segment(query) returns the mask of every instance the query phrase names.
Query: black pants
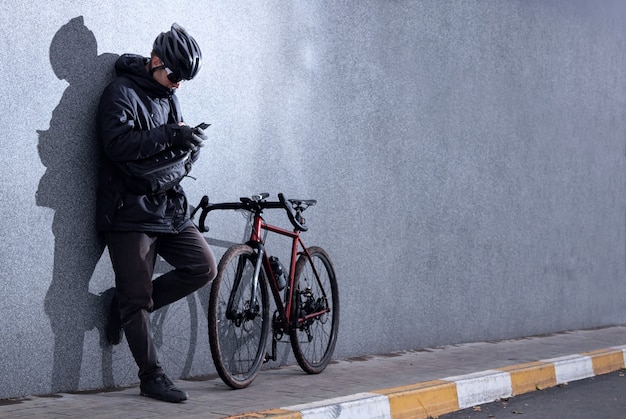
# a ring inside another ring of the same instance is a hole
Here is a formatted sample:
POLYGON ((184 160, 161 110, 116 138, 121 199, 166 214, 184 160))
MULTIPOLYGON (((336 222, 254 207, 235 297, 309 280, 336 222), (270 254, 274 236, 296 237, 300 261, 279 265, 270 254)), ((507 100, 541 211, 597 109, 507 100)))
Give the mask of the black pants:
POLYGON ((214 279, 217 269, 214 256, 205 239, 195 227, 192 226, 177 234, 150 234, 134 232, 110 232, 105 236, 115 274, 115 279, 123 327, 130 350, 139 368, 139 379, 144 380, 163 374, 152 338, 150 323, 151 312, 180 299, 192 293, 214 279), (152 281, 157 254, 175 268, 152 281))

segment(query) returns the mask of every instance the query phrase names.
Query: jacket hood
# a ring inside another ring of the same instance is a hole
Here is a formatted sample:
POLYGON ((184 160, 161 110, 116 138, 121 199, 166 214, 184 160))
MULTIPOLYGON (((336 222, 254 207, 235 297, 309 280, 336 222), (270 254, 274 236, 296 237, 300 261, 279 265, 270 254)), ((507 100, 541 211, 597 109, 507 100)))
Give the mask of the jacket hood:
POLYGON ((126 77, 130 79, 149 95, 155 97, 170 97, 175 91, 162 85, 153 78, 149 72, 147 72, 145 66, 149 63, 149 58, 133 54, 124 54, 116 61, 115 66, 116 74, 121 77, 126 77))

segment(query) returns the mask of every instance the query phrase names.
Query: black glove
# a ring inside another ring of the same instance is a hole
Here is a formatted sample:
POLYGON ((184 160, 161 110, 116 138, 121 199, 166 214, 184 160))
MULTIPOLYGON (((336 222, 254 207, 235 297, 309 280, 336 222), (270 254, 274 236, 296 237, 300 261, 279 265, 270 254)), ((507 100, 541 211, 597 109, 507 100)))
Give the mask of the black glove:
POLYGON ((202 147, 207 137, 203 130, 199 128, 193 128, 186 125, 181 125, 173 128, 173 132, 171 138, 171 145, 189 149, 195 152, 200 147, 202 147))

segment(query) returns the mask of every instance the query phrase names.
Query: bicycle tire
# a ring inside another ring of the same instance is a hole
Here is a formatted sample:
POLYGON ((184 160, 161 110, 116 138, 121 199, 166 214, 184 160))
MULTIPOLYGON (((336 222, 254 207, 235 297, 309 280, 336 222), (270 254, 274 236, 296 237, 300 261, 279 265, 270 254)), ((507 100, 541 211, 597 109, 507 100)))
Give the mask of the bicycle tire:
POLYGON ((293 300, 293 312, 295 320, 290 329, 290 340, 294 355, 300 367, 309 374, 317 374, 322 372, 330 362, 336 343, 338 332, 340 311, 339 304, 338 285, 333 265, 327 253, 321 247, 309 247, 310 260, 305 253, 299 257, 296 264, 293 300), (328 313, 306 320, 302 316, 313 313, 323 307, 330 309, 328 313), (315 276, 315 270, 320 275, 318 280, 315 276), (310 287, 310 292, 306 290, 310 287))
POLYGON ((211 287, 208 318, 209 340, 213 360, 218 374, 224 383, 234 389, 246 388, 256 378, 264 361, 269 333, 269 301, 266 274, 262 266, 259 275, 257 299, 254 303, 258 308, 258 314, 251 317, 245 312, 250 305, 251 282, 257 255, 249 245, 239 244, 229 248, 219 262, 217 275, 211 287), (227 318, 226 308, 231 297, 234 303, 230 315, 231 319, 227 318))

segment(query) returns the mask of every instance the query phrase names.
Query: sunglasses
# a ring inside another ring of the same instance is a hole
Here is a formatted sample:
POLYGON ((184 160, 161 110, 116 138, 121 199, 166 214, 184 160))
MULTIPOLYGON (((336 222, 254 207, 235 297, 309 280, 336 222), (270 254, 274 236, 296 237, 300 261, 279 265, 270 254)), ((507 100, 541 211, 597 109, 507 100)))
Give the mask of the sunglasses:
POLYGON ((168 80, 174 84, 179 83, 183 80, 180 76, 176 75, 172 70, 163 64, 153 69, 155 71, 160 69, 164 69, 166 71, 168 80))
POLYGON ((183 80, 182 77, 179 76, 175 74, 174 73, 172 70, 165 66, 164 65, 165 72, 166 70, 168 80, 174 84, 179 83, 183 80))

